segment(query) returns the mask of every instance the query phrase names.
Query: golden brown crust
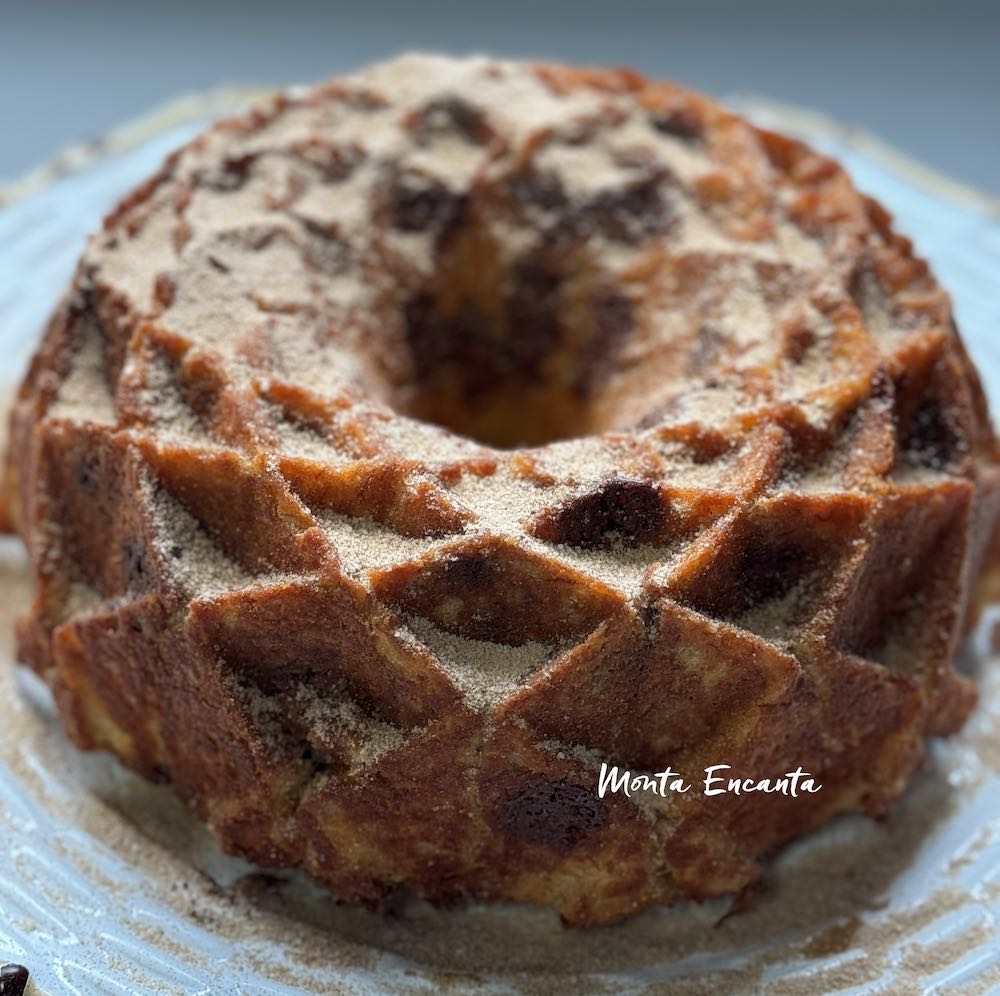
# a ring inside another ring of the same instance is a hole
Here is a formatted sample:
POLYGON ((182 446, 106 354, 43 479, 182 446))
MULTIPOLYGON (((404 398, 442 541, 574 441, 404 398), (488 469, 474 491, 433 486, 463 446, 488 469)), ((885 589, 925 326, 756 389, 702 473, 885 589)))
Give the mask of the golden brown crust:
POLYGON ((551 905, 571 924, 605 923, 653 904, 739 892, 759 875, 762 855, 844 811, 885 813, 921 760, 926 736, 957 730, 975 703, 975 688, 952 668, 1000 513, 998 455, 982 389, 955 329, 947 297, 878 204, 858 194, 837 164, 792 140, 754 128, 695 94, 627 72, 411 57, 292 96, 211 129, 108 215, 48 330, 14 406, 6 482, 10 513, 30 552, 38 593, 19 630, 21 655, 52 687, 69 734, 80 747, 109 749, 146 777, 169 780, 231 850, 268 866, 301 866, 342 898, 374 905, 401 888, 441 903, 468 897, 521 899, 551 905), (816 795, 596 796, 600 760, 644 773, 725 763, 744 776, 775 778, 801 765, 824 785, 816 795))

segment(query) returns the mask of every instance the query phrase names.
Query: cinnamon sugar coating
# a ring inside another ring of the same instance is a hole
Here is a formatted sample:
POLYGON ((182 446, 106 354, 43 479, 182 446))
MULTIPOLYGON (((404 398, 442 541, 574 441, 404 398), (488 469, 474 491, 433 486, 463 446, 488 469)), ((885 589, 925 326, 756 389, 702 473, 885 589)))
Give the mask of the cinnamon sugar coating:
POLYGON ((107 749, 150 779, 169 780, 230 850, 267 867, 302 867, 340 898, 376 906, 402 888, 442 904, 470 897, 542 902, 576 925, 606 923, 654 904, 735 893, 756 880, 767 852, 849 810, 884 815, 922 759, 927 737, 957 730, 975 703, 975 689, 952 665, 977 601, 1000 508, 998 453, 982 390, 955 328, 948 298, 881 207, 858 193, 838 165, 792 140, 760 130, 689 91, 622 71, 410 56, 275 101, 204 133, 118 206, 92 238, 14 404, 4 500, 33 562, 37 596, 19 630, 20 656, 51 686, 70 737, 84 749, 107 749), (746 776, 773 777, 802 766, 824 786, 816 795, 596 796, 601 760, 644 773, 725 763, 746 776))

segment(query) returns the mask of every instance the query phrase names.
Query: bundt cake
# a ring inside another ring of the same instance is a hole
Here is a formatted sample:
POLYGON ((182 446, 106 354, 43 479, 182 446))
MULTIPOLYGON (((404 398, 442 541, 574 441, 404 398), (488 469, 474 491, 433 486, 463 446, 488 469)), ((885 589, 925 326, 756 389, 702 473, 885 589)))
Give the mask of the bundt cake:
POLYGON ((759 877, 761 857, 848 810, 883 815, 921 761, 927 736, 956 731, 976 700, 973 684, 953 669, 957 646, 973 615, 1000 506, 999 456, 981 386, 955 328, 948 298, 879 205, 858 193, 836 163, 787 138, 758 129, 699 95, 628 72, 410 55, 308 90, 294 90, 202 134, 112 212, 90 243, 15 400, 4 493, 10 520, 29 550, 37 596, 18 633, 21 658, 49 684, 74 743, 111 752, 146 777, 171 783, 230 850, 268 868, 301 867, 340 898, 373 906, 400 890, 437 902, 506 898, 550 905, 571 925, 608 922, 653 904, 738 893, 759 877), (717 763, 754 779, 809 771, 820 790, 790 795, 702 791, 700 771, 717 763), (694 783, 689 793, 598 792, 602 763, 641 775, 673 768, 694 783))

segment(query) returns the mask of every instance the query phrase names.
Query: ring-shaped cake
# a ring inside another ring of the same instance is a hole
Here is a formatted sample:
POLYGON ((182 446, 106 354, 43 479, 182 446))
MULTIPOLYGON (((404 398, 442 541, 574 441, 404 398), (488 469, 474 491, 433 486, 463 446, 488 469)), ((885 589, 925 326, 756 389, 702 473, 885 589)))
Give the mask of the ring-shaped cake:
POLYGON ((118 206, 92 240, 15 401, 5 484, 9 518, 26 542, 38 588, 19 633, 21 657, 50 685, 74 743, 111 752, 147 777, 171 783, 232 851, 268 867, 302 867, 341 898, 373 905, 402 890, 442 903, 470 897, 547 903, 573 925, 607 922, 653 904, 736 893, 757 879, 763 854, 848 810, 884 814, 922 759, 927 736, 957 730, 974 704, 975 690, 951 665, 980 598, 1000 502, 997 450, 982 390, 955 328, 948 298, 879 205, 859 194, 837 163, 676 86, 624 72, 413 55, 276 100, 205 132, 118 206), (823 787, 813 794, 597 792, 602 763, 640 775, 673 768, 692 780, 709 764, 761 779, 803 768, 823 787))

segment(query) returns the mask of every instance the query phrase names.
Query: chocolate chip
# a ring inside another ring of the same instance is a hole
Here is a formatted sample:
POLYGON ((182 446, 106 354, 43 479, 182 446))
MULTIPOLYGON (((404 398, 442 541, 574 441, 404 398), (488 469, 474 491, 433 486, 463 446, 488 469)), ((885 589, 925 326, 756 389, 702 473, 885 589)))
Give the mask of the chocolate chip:
POLYGON ((471 402, 513 377, 520 381, 540 378, 542 362, 551 354, 560 335, 559 311, 561 275, 541 259, 529 258, 518 262, 512 269, 511 288, 504 302, 502 315, 484 311, 475 300, 465 299, 449 303, 445 312, 435 296, 423 291, 413 295, 403 307, 404 327, 416 378, 425 383, 433 381, 449 366, 456 368, 464 397, 471 402))
POLYGON ((802 363, 816 342, 816 336, 813 330, 806 324, 802 322, 797 322, 786 331, 784 343, 784 354, 791 363, 798 365, 802 363))
POLYGON ((121 558, 126 579, 129 584, 138 584, 145 580, 147 573, 147 568, 145 556, 139 542, 133 539, 125 539, 121 545, 121 558))
POLYGON ((415 115, 410 124, 417 142, 423 145, 442 135, 456 134, 475 144, 484 144, 489 141, 493 133, 480 109, 458 97, 447 97, 433 101, 415 115))
POLYGON ((509 181, 510 193, 519 204, 540 210, 552 216, 549 229, 550 238, 560 241, 574 241, 595 233, 623 243, 636 244, 653 235, 665 232, 673 222, 673 213, 662 194, 665 175, 662 170, 639 177, 617 188, 603 190, 583 202, 572 203, 557 173, 530 169, 509 181))
POLYGON ((346 264, 349 253, 348 247, 336 227, 319 222, 311 218, 304 217, 300 219, 308 234, 305 257, 310 266, 319 271, 334 274, 342 272, 346 264))
POLYGON ((95 315, 97 305, 95 289, 92 282, 92 273, 87 273, 86 282, 77 287, 71 294, 67 302, 67 310, 69 319, 76 319, 87 316, 95 315))
POLYGON ((87 494, 93 497, 98 493, 98 483, 99 461, 94 455, 84 454, 78 458, 75 470, 75 477, 77 485, 87 494))
POLYGON ((427 293, 422 292, 411 297, 404 307, 404 324, 416 378, 423 383, 431 381, 450 365, 460 368, 463 393, 470 400, 492 387, 508 371, 510 364, 503 352, 495 347, 489 322, 472 301, 461 302, 456 310, 446 315, 439 312, 435 299, 427 293))
POLYGON ((259 223, 225 230, 218 234, 217 239, 224 246, 235 246, 249 251, 258 252, 268 248, 276 242, 290 242, 290 237, 288 231, 278 225, 259 223))
MULTIPOLYGON (((176 281, 169 273, 161 272, 156 277, 154 283, 154 300, 164 308, 169 308, 172 304, 175 298, 176 292, 176 281)), ((209 261, 212 261, 210 256, 209 261)))
POLYGON ((582 227, 596 229, 611 239, 628 244, 636 244, 649 237, 665 232, 673 222, 673 215, 661 192, 661 178, 651 176, 616 189, 602 191, 589 200, 580 210, 577 217, 582 227))
POLYGON ((423 381, 435 370, 445 353, 445 349, 440 341, 444 337, 436 318, 434 298, 424 291, 412 296, 403 306, 403 323, 417 378, 423 381))
POLYGON ((348 178, 365 157, 364 151, 357 144, 332 144, 313 138, 292 145, 292 151, 295 156, 320 172, 324 181, 330 183, 340 182, 348 178))
POLYGON ((512 364, 530 376, 537 375, 541 361, 550 354, 559 337, 559 305, 561 286, 561 275, 544 261, 526 258, 513 268, 512 290, 507 299, 505 307, 509 336, 509 347, 512 364))
POLYGON ((339 95, 344 103, 352 109, 370 113, 381 110, 389 106, 389 99, 374 91, 361 88, 357 89, 345 90, 339 95))
POLYGON ((809 562, 806 551, 792 539, 753 536, 741 551, 737 576, 743 611, 765 602, 780 599, 792 589, 808 568, 809 562))
POLYGON ((332 758, 327 754, 315 748, 308 744, 305 744, 301 752, 301 759, 306 762, 313 768, 316 773, 321 773, 328 770, 332 767, 332 758))
POLYGON ((496 569, 487 557, 480 555, 470 555, 445 561, 440 580, 444 590, 451 592, 475 591, 492 582, 496 569))
POLYGON ((580 361, 580 373, 575 382, 576 389, 585 396, 590 395, 596 387, 605 381, 614 369, 617 352, 635 326, 634 310, 631 300, 619 290, 602 288, 593 293, 591 304, 594 319, 593 333, 581 352, 580 361))
POLYGON ((596 796, 585 787, 562 779, 555 780, 540 775, 525 784, 518 793, 508 800, 499 814, 500 825, 506 833, 528 843, 547 845, 563 852, 571 850, 604 823, 603 806, 596 796))
POLYGON ((206 178, 206 184, 214 190, 227 192, 238 190, 244 186, 249 176, 253 164, 257 158, 257 153, 246 153, 246 154, 230 156, 224 160, 219 168, 206 178))
POLYGON ((510 192, 519 203, 538 208, 544 211, 551 212, 567 206, 568 198, 559 177, 550 171, 541 172, 534 170, 530 170, 513 178, 509 184, 510 192))
POLYGON ((596 319, 597 336, 602 352, 607 352, 607 347, 610 342, 616 342, 634 328, 634 315, 630 299, 620 291, 603 289, 595 293, 592 304, 596 319))
POLYGON ((454 193, 441 182, 414 172, 398 174, 392 183, 390 191, 390 211, 392 223, 397 229, 407 232, 439 231, 449 228, 460 216, 467 202, 466 195, 454 193))
POLYGON ((952 464, 961 449, 960 436, 940 403, 934 399, 928 399, 923 402, 916 412, 909 426, 904 443, 904 450, 911 458, 921 465, 940 470, 952 464))
POLYGON ((553 513, 545 514, 535 528, 536 534, 545 539, 589 549, 606 547, 621 539, 632 542, 651 538, 664 522, 666 510, 663 500, 657 488, 649 483, 621 478, 614 478, 604 483, 600 488, 566 502, 553 513))
POLYGON ((417 379, 422 382, 429 380, 446 364, 456 360, 456 329, 454 320, 445 318, 439 314, 434 297, 425 291, 412 296, 406 303, 403 310, 405 331, 417 379))
POLYGON ((699 114, 692 108, 685 107, 659 113, 652 115, 651 122, 654 128, 664 134, 690 142, 701 137, 703 129, 703 123, 699 114))
POLYGON ((22 996, 29 980, 29 972, 23 965, 12 963, 4 963, 0 968, 0 996, 22 996))

